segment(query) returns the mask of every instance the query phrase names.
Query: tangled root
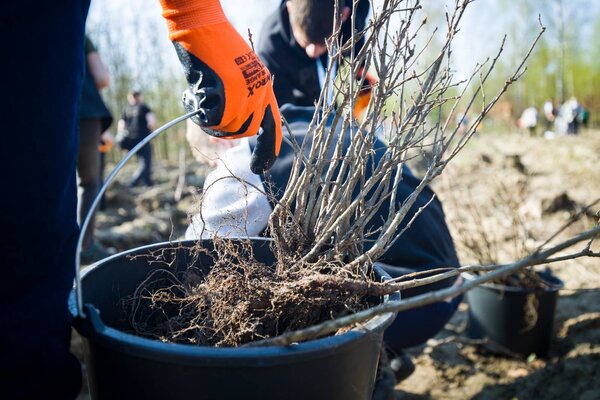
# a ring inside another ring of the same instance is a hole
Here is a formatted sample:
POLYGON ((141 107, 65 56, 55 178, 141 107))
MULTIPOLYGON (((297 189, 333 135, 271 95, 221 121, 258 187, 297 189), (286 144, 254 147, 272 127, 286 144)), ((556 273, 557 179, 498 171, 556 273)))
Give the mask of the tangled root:
POLYGON ((224 347, 233 347, 275 336, 287 331, 303 328, 330 319, 365 308, 368 304, 368 278, 349 273, 347 269, 333 263, 299 266, 292 268, 276 268, 262 264, 252 257, 249 245, 238 248, 231 242, 222 242, 218 245, 212 269, 205 275, 188 273, 181 279, 168 269, 155 270, 141 283, 128 303, 130 321, 136 334, 168 342, 224 347))

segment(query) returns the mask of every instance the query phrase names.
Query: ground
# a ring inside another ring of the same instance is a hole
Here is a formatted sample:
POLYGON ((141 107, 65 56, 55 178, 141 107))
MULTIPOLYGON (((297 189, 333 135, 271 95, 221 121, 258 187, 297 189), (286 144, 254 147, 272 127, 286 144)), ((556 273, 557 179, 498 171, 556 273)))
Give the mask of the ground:
MULTIPOLYGON (((464 245, 465 236, 473 237, 473 232, 484 230, 497 249, 496 254, 500 262, 507 262, 519 255, 523 243, 532 248, 546 240, 583 206, 600 197, 600 131, 587 131, 580 135, 559 137, 551 140, 514 134, 500 134, 482 133, 474 138, 434 186, 444 206, 462 263, 467 265, 477 261, 464 245), (523 221, 525 234, 514 234, 514 220, 523 221), (478 218, 472 218, 471 205, 478 210, 478 218)), ((549 356, 544 359, 529 357, 517 358, 499 355, 486 350, 486 346, 465 343, 465 328, 467 321, 467 304, 462 304, 459 311, 441 334, 425 346, 410 350, 416 365, 415 373, 396 387, 396 399, 594 399, 600 398, 600 285, 600 263, 598 257, 565 261, 549 266, 564 283, 557 304, 554 335, 549 356)), ((592 226, 595 212, 588 212, 586 217, 569 227, 553 243, 592 226)), ((571 249, 572 253, 582 249, 585 243, 571 249)))
MULTIPOLYGON (((585 131, 579 135, 547 139, 514 133, 481 132, 465 147, 434 187, 442 201, 463 264, 474 264, 478 257, 464 244, 477 235, 485 232, 491 245, 475 253, 504 263, 520 257, 525 249, 531 249, 542 243, 561 227, 571 216, 600 196, 600 131, 585 131)), ((395 399, 523 399, 528 398, 592 400, 600 398, 600 265, 599 258, 580 258, 550 265, 551 270, 564 282, 557 305, 551 350, 548 358, 512 357, 493 352, 489 344, 474 344, 466 338, 464 332, 467 320, 467 307, 464 303, 444 331, 424 346, 408 350, 415 362, 416 372, 396 387, 395 399)), ((155 166, 156 185, 152 188, 129 188, 116 181, 106 195, 106 207, 98 214, 97 237, 102 243, 119 251, 142 245, 180 237, 185 229, 188 213, 193 210, 195 192, 202 184, 207 168, 190 161, 185 171, 180 171, 177 164, 159 163, 155 166), (177 189, 178 175, 185 173, 185 185, 177 189)), ((564 230, 552 243, 592 227, 595 213, 600 208, 597 204, 593 211, 584 212, 581 219, 564 230)), ((80 355, 79 339, 75 335, 72 348, 80 355)), ((132 169, 126 169, 118 180, 124 182, 132 169)), ((584 243, 570 250, 574 252, 583 249, 584 243)), ((85 388, 80 398, 88 398, 85 388)), ((415 163, 414 168, 418 174, 420 166, 415 163)))

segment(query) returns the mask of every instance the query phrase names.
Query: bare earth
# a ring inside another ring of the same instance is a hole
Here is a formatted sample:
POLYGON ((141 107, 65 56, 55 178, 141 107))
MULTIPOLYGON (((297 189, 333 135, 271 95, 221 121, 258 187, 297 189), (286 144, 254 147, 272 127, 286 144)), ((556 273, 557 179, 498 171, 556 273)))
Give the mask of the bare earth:
MULTIPOLYGON (((443 203, 463 265, 478 262, 462 245, 465 232, 474 232, 482 226, 495 246, 495 256, 500 263, 514 260, 523 254, 522 247, 533 248, 542 243, 561 227, 573 213, 600 197, 600 131, 585 131, 577 136, 567 136, 551 139, 533 138, 517 134, 495 134, 483 132, 473 139, 434 186, 443 203), (525 240, 513 230, 515 218, 521 220, 526 228, 525 240), (475 221, 465 213, 469 205, 478 210, 479 217, 475 221)), ((395 399, 576 399, 585 400, 600 399, 600 272, 600 260, 596 258, 582 258, 550 265, 551 269, 565 284, 558 301, 555 324, 555 333, 550 354, 546 359, 508 357, 492 353, 487 345, 471 344, 464 338, 467 304, 462 304, 459 311, 443 332, 424 346, 410 350, 416 365, 415 373, 396 387, 395 399)), ((186 214, 193 209, 195 187, 201 187, 206 168, 191 162, 186 172, 186 181, 180 201, 176 201, 177 165, 160 164, 155 167, 157 185, 151 189, 139 188, 131 190, 116 182, 106 195, 107 209, 99 214, 97 236, 102 243, 119 251, 142 245, 180 237, 186 226, 186 214)), ((585 217, 565 230, 552 244, 591 227, 594 222, 594 213, 600 208, 597 204, 585 217)), ((76 334, 73 341, 74 352, 81 354, 79 339, 76 334)), ((89 399, 85 387, 79 399, 89 399)), ((125 182, 130 169, 122 172, 125 182)), ((580 251, 584 243, 569 252, 580 251)), ((591 247, 598 252, 600 244, 591 247)))
MULTIPOLYGON (((411 350, 416 366, 415 373, 396 387, 396 399, 573 399, 588 400, 600 398, 600 293, 600 262, 597 257, 562 262, 549 267, 564 283, 565 289, 560 291, 555 320, 555 335, 549 357, 545 359, 518 359, 492 354, 483 346, 464 343, 464 332, 467 319, 467 305, 463 304, 446 329, 426 346, 411 350), (449 342, 441 341, 450 336, 449 342)), ((529 230, 527 246, 543 243, 568 220, 570 215, 600 197, 600 131, 585 131, 581 135, 560 137, 554 139, 532 138, 518 134, 502 135, 483 133, 474 138, 435 185, 436 191, 442 200, 463 265, 477 262, 461 245, 461 229, 475 231, 474 221, 465 221, 465 205, 474 204, 481 214, 479 222, 497 245, 499 262, 507 262, 515 259, 517 243, 523 242, 512 237, 511 212, 507 212, 506 201, 499 201, 499 185, 503 185, 516 205, 516 213, 529 230)), ((597 204, 588 216, 567 229, 553 243, 592 226, 594 221, 593 214, 600 208, 597 204)), ((572 249, 571 254, 584 248, 584 243, 572 249)), ((600 244, 593 247, 598 252, 600 244)))

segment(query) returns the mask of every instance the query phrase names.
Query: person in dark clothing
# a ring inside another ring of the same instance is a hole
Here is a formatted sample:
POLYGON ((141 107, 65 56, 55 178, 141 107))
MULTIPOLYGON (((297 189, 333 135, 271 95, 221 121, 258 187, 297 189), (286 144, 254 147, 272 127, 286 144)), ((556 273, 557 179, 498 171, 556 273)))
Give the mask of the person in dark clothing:
MULTIPOLYGON (((266 20, 260 34, 257 46, 257 53, 274 77, 274 90, 279 106, 289 103, 299 106, 313 106, 319 97, 324 80, 328 57, 325 40, 332 33, 334 1, 339 1, 342 23, 342 41, 350 40, 352 29, 352 10, 345 0, 284 0, 278 8, 266 20)), ((369 0, 360 0, 356 6, 355 29, 359 32, 364 30, 370 7, 369 0)), ((356 52, 362 48, 364 40, 357 41, 356 52)))
MULTIPOLYGON (((280 199, 287 184, 295 157, 293 147, 284 141, 279 157, 267 174, 261 175, 252 174, 247 167, 253 144, 251 140, 241 142, 235 147, 225 151, 218 149, 220 160, 217 168, 206 178, 202 212, 194 216, 185 236, 186 239, 210 238, 216 235, 222 237, 242 237, 263 235, 267 227, 268 219, 275 205, 274 200, 264 194, 270 192, 275 199, 280 199)), ((397 232, 402 230, 417 210, 423 208, 422 212, 378 262, 393 277, 440 267, 459 267, 459 262, 451 235, 446 224, 442 205, 430 187, 425 187, 397 232)), ((392 367, 399 382, 413 372, 414 366, 408 356, 403 353, 404 349, 422 344, 439 332, 454 314, 461 300, 459 296, 451 299, 415 309, 399 313, 395 321, 385 332, 384 340, 390 355, 392 367)), ((296 143, 302 143, 306 138, 306 134, 315 109, 311 107, 298 107, 288 104, 281 107, 281 112, 288 122, 296 143)), ((407 166, 403 166, 396 202, 402 203, 416 188, 420 183, 407 166)), ((404 298, 453 285, 457 279, 447 279, 440 282, 401 292, 404 298)), ((378 230, 387 215, 389 203, 384 203, 377 214, 372 217, 365 231, 374 232, 378 230)), ((373 157, 374 166, 380 160, 385 150, 385 144, 372 146, 378 149, 373 157)), ((349 148, 349 134, 343 148, 349 148)), ((188 141, 192 136, 188 130, 188 141)), ((203 152, 211 152, 206 147, 203 152)))
MULTIPOLYGON (((70 351, 71 317, 67 304, 75 273, 75 259, 79 228, 77 221, 77 170, 79 105, 85 68, 84 55, 85 26, 90 0, 37 1, 27 0, 5 0, 0 8, 0 51, 4 57, 0 65, 0 76, 4 77, 0 114, 4 136, 10 136, 10 144, 0 148, 0 170, 4 171, 3 186, 15 193, 0 197, 0 225, 3 231, 0 293, 0 393, 3 399, 75 399, 81 387, 81 368, 77 359, 70 351)), ((235 40, 239 43, 245 42, 227 22, 218 0, 177 1, 161 0, 162 9, 170 8, 165 18, 171 27, 178 28, 182 25, 193 34, 203 26, 215 26, 215 19, 222 21, 218 29, 231 34, 200 45, 196 43, 188 46, 190 53, 208 49, 215 53, 235 40)), ((249 100, 236 98, 229 101, 226 107, 234 109, 243 121, 267 107, 267 95, 249 100)), ((234 79, 238 71, 224 64, 214 73, 229 86, 238 86, 242 78, 234 79)), ((215 132, 230 133, 228 121, 218 121, 210 128, 215 132)), ((266 86, 255 91, 272 95, 272 87, 266 86)), ((256 127, 243 132, 248 135, 259 133, 256 127)), ((237 47, 245 56, 252 49, 237 47)), ((269 111, 278 117, 278 108, 269 111)))
MULTIPOLYGON (((128 96, 128 105, 124 110, 118 124, 118 131, 117 140, 120 141, 119 137, 128 139, 131 143, 125 149, 130 150, 148 135, 155 128, 156 122, 156 118, 148 106, 143 101, 142 95, 140 91, 134 90, 128 96)), ((152 148, 151 143, 146 143, 137 153, 139 167, 133 176, 129 184, 130 188, 142 183, 146 186, 152 186, 152 148)))
POLYGON ((0 51, 3 57, 0 67, 0 74, 3 78, 0 112, 4 137, 10 137, 10 144, 0 147, 0 167, 5 194, 0 199, 0 225, 3 230, 0 293, 0 396, 4 399, 75 399, 81 385, 80 362, 69 352, 71 329, 67 300, 72 287, 75 270, 75 252, 78 234, 76 169, 78 148, 78 103, 81 96, 84 71, 84 29, 90 0, 67 0, 56 2, 21 0, 7 0, 0 6, 0 51))
MULTIPOLYGON (((85 42, 85 50, 86 64, 80 108, 79 130, 80 136, 77 169, 79 181, 78 218, 80 225, 84 221, 99 190, 101 182, 101 155, 99 149, 102 134, 112 125, 113 118, 101 97, 99 91, 109 85, 110 79, 108 71, 91 40, 86 35, 85 42)), ((111 252, 104 248, 94 240, 95 218, 95 212, 89 223, 82 242, 81 264, 88 264, 109 256, 111 252)))

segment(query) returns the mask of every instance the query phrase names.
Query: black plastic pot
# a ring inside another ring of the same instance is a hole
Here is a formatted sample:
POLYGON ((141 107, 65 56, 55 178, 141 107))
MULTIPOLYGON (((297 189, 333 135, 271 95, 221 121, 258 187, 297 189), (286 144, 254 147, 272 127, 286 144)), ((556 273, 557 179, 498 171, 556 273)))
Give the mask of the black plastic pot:
MULTIPOLYGON (((469 308, 468 315, 467 336, 477 339, 487 338, 514 353, 522 355, 534 354, 540 357, 544 357, 548 354, 553 335, 553 328, 555 312, 559 289, 563 287, 563 282, 556 277, 547 272, 543 272, 539 275, 552 286, 535 289, 529 289, 493 284, 484 284, 467 291, 466 297, 469 308)), ((465 279, 474 279, 472 274, 462 274, 465 279)))
MULTIPOLYGON (((291 399, 363 400, 371 398, 383 333, 396 317, 393 313, 376 316, 365 324, 361 330, 355 329, 342 334, 288 346, 276 346, 256 348, 219 348, 166 343, 141 337, 129 332, 128 322, 123 321, 121 299, 134 291, 150 271, 162 266, 150 263, 147 254, 151 251, 166 250, 167 258, 176 260, 176 267, 181 270, 187 268, 192 259, 189 249, 195 242, 185 241, 146 246, 113 256, 96 264, 85 273, 80 281, 86 318, 75 317, 75 327, 84 339, 86 366, 91 395, 95 399, 291 399)), ((259 239, 253 242, 255 258, 267 263, 274 261, 267 240, 259 239)), ((197 263, 207 270, 211 267, 211 258, 201 254, 197 263)), ((72 312, 77 315, 74 292, 71 300, 72 312)), ((399 300, 399 294, 394 294, 383 300, 399 300)), ((378 269, 377 274, 385 279, 386 273, 378 269)))

